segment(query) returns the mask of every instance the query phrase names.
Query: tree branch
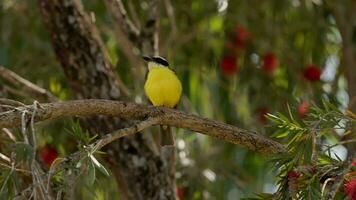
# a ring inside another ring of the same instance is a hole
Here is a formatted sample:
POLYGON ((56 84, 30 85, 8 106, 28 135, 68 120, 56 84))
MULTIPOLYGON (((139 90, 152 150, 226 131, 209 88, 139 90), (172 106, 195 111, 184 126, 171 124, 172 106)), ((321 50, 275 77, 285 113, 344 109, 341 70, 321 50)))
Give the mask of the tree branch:
POLYGON ((159 49, 164 50, 161 52, 167 52, 165 51, 169 48, 175 49, 172 44, 173 42, 176 43, 177 33, 177 26, 175 14, 173 5, 172 4, 171 0, 163 0, 163 1, 168 18, 170 22, 171 28, 171 29, 167 37, 166 38, 164 44, 162 41, 161 46, 161 48, 159 49))
MULTIPOLYGON (((91 99, 87 100, 79 100, 57 103, 40 104, 35 119, 36 122, 53 120, 65 117, 79 116, 84 117, 102 115, 113 116, 128 119, 142 120, 150 117, 160 119, 156 124, 171 126, 197 132, 232 143, 241 145, 253 151, 266 155, 281 153, 285 153, 286 149, 280 144, 272 140, 257 134, 257 133, 236 127, 220 122, 190 114, 180 111, 162 107, 147 106, 133 103, 116 101, 91 99)), ((24 107, 17 107, 17 109, 1 113, 0 114, 0 128, 6 128, 17 126, 21 124, 21 110, 26 109, 30 115, 32 112, 32 106, 26 106, 24 107)))
POLYGON ((134 5, 132 0, 128 0, 127 4, 128 6, 128 10, 132 18, 132 20, 138 29, 141 29, 141 24, 137 11, 136 13, 135 5, 134 5))
POLYGON ((50 101, 51 102, 55 102, 59 100, 52 94, 52 93, 45 89, 40 87, 33 83, 20 76, 14 72, 2 66, 0 66, 0 76, 5 80, 16 86, 22 86, 22 88, 28 92, 33 93, 42 97, 50 101))
POLYGON ((109 134, 104 135, 102 138, 95 142, 94 147, 96 143, 97 144, 98 144, 97 148, 100 149, 105 146, 111 143, 116 140, 129 135, 135 134, 145 129, 155 125, 159 124, 160 122, 159 118, 149 118, 146 120, 144 120, 133 126, 126 128, 120 129, 109 134))
POLYGON ((356 1, 351 1, 351 6, 347 6, 344 4, 332 1, 326 1, 332 11, 336 21, 336 24, 340 32, 342 40, 342 50, 343 56, 341 62, 344 64, 340 66, 345 70, 345 74, 347 78, 348 84, 348 91, 350 99, 348 107, 354 112, 356 109, 356 74, 354 71, 356 63, 355 54, 356 54, 355 50, 355 46, 353 40, 353 28, 355 23, 354 18, 355 20, 356 6, 356 1))
POLYGON ((142 78, 144 76, 142 68, 143 64, 139 58, 134 52, 134 48, 138 48, 137 46, 139 43, 139 36, 140 32, 138 28, 137 29, 128 17, 126 10, 121 0, 106 0, 105 2, 107 7, 114 19, 116 23, 116 30, 117 38, 119 42, 120 49, 127 58, 131 66, 132 73, 138 81, 138 84, 143 81, 142 78))
POLYGON ((159 30, 160 10, 160 0, 151 0, 149 3, 149 11, 148 17, 143 28, 141 32, 141 38, 142 42, 141 43, 142 47, 141 48, 142 54, 146 55, 150 55, 154 54, 155 55, 159 55, 159 30))
POLYGON ((115 18, 116 20, 122 28, 127 34, 130 37, 138 37, 140 33, 140 30, 136 27, 127 14, 127 12, 122 1, 120 0, 106 0, 107 4, 111 6, 112 7, 109 7, 110 10, 116 12, 111 12, 115 18))

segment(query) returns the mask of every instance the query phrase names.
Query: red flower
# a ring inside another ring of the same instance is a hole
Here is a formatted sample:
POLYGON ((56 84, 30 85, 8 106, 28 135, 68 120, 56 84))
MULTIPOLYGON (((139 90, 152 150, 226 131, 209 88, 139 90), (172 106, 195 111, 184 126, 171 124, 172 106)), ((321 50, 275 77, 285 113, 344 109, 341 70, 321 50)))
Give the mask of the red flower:
POLYGON ((250 33, 246 30, 247 29, 241 26, 240 26, 236 28, 236 45, 240 48, 245 48, 245 47, 249 41, 250 39, 250 33))
POLYGON ((356 200, 356 179, 354 179, 350 181, 345 184, 344 187, 346 195, 348 196, 350 200, 356 200))
POLYGON ((220 68, 223 74, 228 75, 236 73, 238 69, 237 58, 235 57, 224 57, 220 64, 220 68))
POLYGON ((303 74, 304 78, 311 82, 315 82, 320 80, 321 72, 321 71, 316 65, 310 64, 312 65, 307 65, 303 72, 303 74))
POLYGON ((288 181, 288 188, 291 193, 291 194, 295 194, 298 190, 299 186, 298 188, 298 179, 301 175, 301 174, 295 171, 291 171, 287 173, 288 181))
POLYGON ((176 194, 177 192, 178 199, 184 199, 185 193, 185 188, 181 187, 176 187, 176 194))
POLYGON ((268 53, 263 56, 263 63, 262 67, 265 71, 270 73, 274 71, 278 66, 278 60, 273 53, 268 53))
POLYGON ((356 168, 356 159, 353 163, 353 167, 354 165, 356 168))
POLYGON ((289 171, 287 175, 288 179, 298 179, 300 177, 300 173, 297 172, 292 170, 293 171, 289 171))
POLYGON ((58 153, 56 149, 48 145, 44 146, 40 151, 40 157, 45 165, 49 167, 58 156, 58 153))
POLYGON ((269 110, 267 107, 262 107, 258 108, 258 110, 259 115, 258 119, 261 123, 265 123, 267 122, 267 118, 266 116, 269 110))
POLYGON ((298 112, 300 117, 303 118, 305 117, 309 109, 309 105, 308 101, 304 101, 300 104, 299 104, 298 108, 298 112))

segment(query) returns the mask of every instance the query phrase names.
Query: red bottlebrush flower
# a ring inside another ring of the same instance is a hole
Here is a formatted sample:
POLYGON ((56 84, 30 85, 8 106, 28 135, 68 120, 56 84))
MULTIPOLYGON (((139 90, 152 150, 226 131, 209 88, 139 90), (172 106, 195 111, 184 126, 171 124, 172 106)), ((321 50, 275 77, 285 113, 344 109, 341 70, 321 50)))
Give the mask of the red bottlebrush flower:
POLYGON ((55 148, 48 145, 45 146, 41 149, 39 153, 40 157, 45 165, 49 167, 58 156, 58 153, 56 149, 55 148))
POLYGON ((259 121, 264 124, 265 123, 267 122, 267 118, 266 116, 269 110, 267 107, 262 107, 258 108, 259 117, 258 118, 259 121))
POLYGON ((247 29, 241 26, 240 26, 236 28, 236 45, 240 48, 245 48, 250 39, 250 34, 247 29))
POLYGON ((312 65, 307 65, 303 72, 303 74, 304 78, 311 82, 315 82, 320 80, 321 72, 320 67, 319 69, 316 65, 310 64, 312 65))
POLYGON ((185 195, 185 188, 181 187, 176 187, 176 192, 179 200, 180 199, 184 199, 185 195))
POLYGON ((352 180, 347 182, 344 186, 345 192, 349 199, 352 200, 356 200, 356 179, 354 179, 352 180))
POLYGON ((356 168, 356 159, 353 163, 353 167, 354 165, 356 168))
POLYGON ((220 68, 223 74, 227 75, 234 74, 238 71, 238 67, 237 58, 235 57, 224 57, 220 64, 220 68))
POLYGON ((298 109, 298 113, 301 118, 304 118, 306 115, 309 109, 309 105, 308 101, 303 101, 300 105, 299 103, 298 109))
POLYGON ((295 194, 298 190, 298 179, 301 175, 301 174, 295 171, 290 171, 290 173, 289 171, 287 175, 288 181, 288 188, 291 194, 295 194))
POLYGON ((268 53, 263 56, 263 63, 262 67, 266 72, 271 73, 278 67, 278 60, 273 53, 268 53))
POLYGON ((300 177, 300 173, 299 173, 295 171, 290 171, 290 173, 289 171, 287 175, 288 179, 298 179, 300 177))

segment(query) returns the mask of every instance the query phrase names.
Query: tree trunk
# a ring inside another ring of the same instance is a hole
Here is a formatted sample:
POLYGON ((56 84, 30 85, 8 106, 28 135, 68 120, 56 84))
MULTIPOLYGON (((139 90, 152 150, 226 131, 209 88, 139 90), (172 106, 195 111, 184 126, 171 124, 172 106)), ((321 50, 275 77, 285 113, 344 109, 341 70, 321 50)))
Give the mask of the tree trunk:
MULTIPOLYGON (((44 22, 50 33, 55 52, 67 77, 70 86, 77 98, 96 98, 117 100, 122 99, 129 93, 113 70, 113 67, 109 60, 96 28, 92 23, 88 15, 83 9, 79 0, 38 0, 44 21, 44 22)), ((110 154, 110 163, 112 172, 114 173, 118 182, 123 198, 136 200, 143 199, 175 199, 174 184, 174 175, 169 168, 157 149, 157 147, 153 141, 150 134, 138 134, 134 137, 125 137, 105 150, 110 154)), ((91 132, 103 134, 128 125, 129 122, 118 119, 103 117, 98 117, 85 120, 84 124, 86 124, 91 132)))

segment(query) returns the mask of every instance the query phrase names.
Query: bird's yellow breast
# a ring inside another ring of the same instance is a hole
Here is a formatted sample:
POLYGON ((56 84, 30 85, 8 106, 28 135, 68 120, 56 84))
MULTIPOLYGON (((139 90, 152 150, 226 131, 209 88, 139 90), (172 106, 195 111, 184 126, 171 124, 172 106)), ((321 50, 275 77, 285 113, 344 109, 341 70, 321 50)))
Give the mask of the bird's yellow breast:
POLYGON ((144 88, 146 95, 153 105, 158 106, 163 106, 171 108, 175 107, 179 101, 181 96, 182 90, 181 82, 177 77, 173 71, 166 67, 155 67, 150 69, 148 73, 144 88))

